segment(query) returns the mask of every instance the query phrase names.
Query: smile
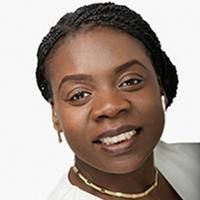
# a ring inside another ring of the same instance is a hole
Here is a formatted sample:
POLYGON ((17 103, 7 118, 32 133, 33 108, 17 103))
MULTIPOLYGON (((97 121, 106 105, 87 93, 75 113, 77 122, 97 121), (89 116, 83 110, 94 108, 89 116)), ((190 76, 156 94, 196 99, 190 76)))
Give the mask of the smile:
POLYGON ((100 139, 100 142, 104 144, 109 145, 118 143, 128 140, 130 140, 132 137, 133 136, 138 132, 136 130, 132 130, 132 131, 125 132, 115 136, 111 137, 107 137, 100 139))

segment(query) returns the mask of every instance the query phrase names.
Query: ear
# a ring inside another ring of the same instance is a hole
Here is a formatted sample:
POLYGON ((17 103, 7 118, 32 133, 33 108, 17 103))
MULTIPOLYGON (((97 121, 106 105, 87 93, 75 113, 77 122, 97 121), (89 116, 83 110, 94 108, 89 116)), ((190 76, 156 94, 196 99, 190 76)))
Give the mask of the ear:
POLYGON ((161 99, 163 106, 164 110, 166 110, 168 102, 168 99, 165 92, 163 88, 161 90, 161 99))
POLYGON ((168 106, 168 99, 163 86, 162 83, 161 78, 158 76, 157 75, 157 80, 159 85, 160 93, 160 97, 163 105, 165 105, 165 109, 167 104, 168 106))

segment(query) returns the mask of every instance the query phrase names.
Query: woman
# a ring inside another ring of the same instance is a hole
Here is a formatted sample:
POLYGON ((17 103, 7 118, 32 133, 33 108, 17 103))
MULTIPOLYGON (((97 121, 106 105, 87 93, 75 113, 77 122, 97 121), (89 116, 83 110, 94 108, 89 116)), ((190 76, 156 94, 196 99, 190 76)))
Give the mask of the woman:
MULTIPOLYGON (((75 154, 75 164, 70 170, 67 177, 63 178, 49 199, 75 199, 79 200, 100 199, 110 200, 125 199, 160 199, 164 200, 183 199, 198 199, 198 191, 194 190, 192 194, 179 186, 183 183, 169 180, 176 175, 170 173, 174 170, 168 167, 173 161, 170 156, 164 163, 162 158, 171 154, 164 142, 158 145, 164 126, 164 113, 166 108, 170 106, 176 94, 178 80, 175 67, 161 48, 160 42, 148 24, 138 14, 126 7, 110 3, 99 3, 81 7, 72 13, 68 13, 60 19, 58 23, 51 29, 40 45, 38 52, 37 82, 44 98, 51 104, 53 124, 58 133, 60 142, 62 131, 68 143, 75 154)), ((181 166, 174 171, 181 170, 181 166)))

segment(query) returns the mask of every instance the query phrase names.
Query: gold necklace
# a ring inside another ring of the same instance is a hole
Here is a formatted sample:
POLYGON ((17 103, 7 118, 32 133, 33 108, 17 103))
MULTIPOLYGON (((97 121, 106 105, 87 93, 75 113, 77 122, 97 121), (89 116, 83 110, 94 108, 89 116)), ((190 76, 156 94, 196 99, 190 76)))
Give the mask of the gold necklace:
POLYGON ((76 166, 74 165, 72 168, 75 173, 76 174, 77 174, 80 179, 88 186, 101 193, 109 195, 114 197, 132 199, 136 199, 144 197, 150 194, 158 185, 158 171, 155 167, 155 180, 153 184, 146 190, 143 192, 135 194, 124 193, 120 192, 114 192, 112 191, 99 186, 93 183, 84 177, 76 166))

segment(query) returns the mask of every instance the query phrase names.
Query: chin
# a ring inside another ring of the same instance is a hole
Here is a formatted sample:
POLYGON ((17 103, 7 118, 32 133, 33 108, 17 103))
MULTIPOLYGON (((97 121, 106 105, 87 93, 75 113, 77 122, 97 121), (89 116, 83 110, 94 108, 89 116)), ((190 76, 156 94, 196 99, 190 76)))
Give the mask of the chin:
POLYGON ((149 159, 144 159, 140 157, 139 159, 139 156, 136 160, 136 158, 129 160, 131 159, 124 161, 126 160, 121 159, 113 162, 111 161, 109 161, 109 166, 107 165, 100 169, 101 170, 108 173, 117 174, 125 174, 130 173, 136 171, 142 167, 146 160, 148 160, 149 159))

